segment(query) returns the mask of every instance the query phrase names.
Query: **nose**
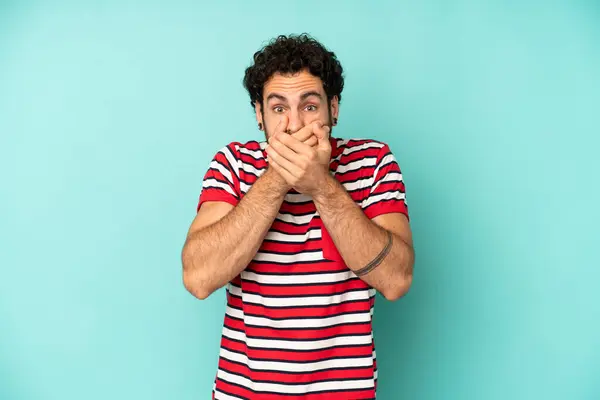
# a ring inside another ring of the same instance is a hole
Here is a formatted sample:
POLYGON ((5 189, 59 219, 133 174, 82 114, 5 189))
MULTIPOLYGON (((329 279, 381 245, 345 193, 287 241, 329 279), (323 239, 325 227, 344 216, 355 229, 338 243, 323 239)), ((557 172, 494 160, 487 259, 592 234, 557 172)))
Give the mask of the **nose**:
POLYGON ((289 118, 288 125, 288 132, 290 133, 294 133, 301 129, 303 126, 303 122, 298 111, 294 110, 291 110, 288 117, 289 118))

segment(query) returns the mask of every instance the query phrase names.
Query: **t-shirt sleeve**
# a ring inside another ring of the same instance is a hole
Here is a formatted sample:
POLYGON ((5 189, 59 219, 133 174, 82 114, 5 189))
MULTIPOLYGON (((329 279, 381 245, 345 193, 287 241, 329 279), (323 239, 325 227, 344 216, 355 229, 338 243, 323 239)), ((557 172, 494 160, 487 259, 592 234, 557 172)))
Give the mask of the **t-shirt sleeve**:
POLYGON ((392 153, 388 145, 384 145, 379 152, 374 173, 374 179, 368 196, 363 200, 361 205, 363 210, 367 217, 371 219, 379 215, 390 213, 402 213, 409 219, 408 208, 406 200, 405 185, 400 167, 395 157, 392 153))
POLYGON ((202 204, 208 201, 220 201, 229 203, 233 205, 237 205, 240 199, 240 190, 238 161, 239 159, 237 150, 235 144, 232 143, 218 151, 213 158, 204 177, 197 207, 198 211, 202 204))

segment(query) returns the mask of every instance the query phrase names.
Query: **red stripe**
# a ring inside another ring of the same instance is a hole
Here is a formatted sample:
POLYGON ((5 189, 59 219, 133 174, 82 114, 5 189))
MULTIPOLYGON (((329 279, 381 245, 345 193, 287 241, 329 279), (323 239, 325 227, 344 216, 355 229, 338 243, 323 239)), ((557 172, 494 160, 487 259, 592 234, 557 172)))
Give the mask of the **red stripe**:
POLYGON ((322 285, 307 285, 273 286, 262 285, 254 282, 246 281, 242 281, 242 291, 267 296, 303 296, 330 295, 356 289, 368 289, 366 283, 359 278, 353 278, 345 282, 322 285))
POLYGON ((245 314, 251 314, 255 316, 261 316, 273 318, 288 318, 309 317, 313 318, 328 317, 334 315, 339 315, 345 313, 366 312, 370 311, 371 305, 369 300, 364 300, 353 302, 343 303, 336 305, 332 305, 313 307, 270 307, 262 305, 248 303, 244 303, 240 297, 230 296, 228 302, 230 306, 243 310, 245 314))
POLYGON ((254 348, 248 349, 246 344, 238 341, 234 341, 227 338, 223 337, 221 344, 222 348, 247 355, 251 359, 263 360, 264 359, 283 362, 316 362, 328 359, 346 357, 351 358, 369 357, 373 354, 372 344, 368 344, 354 347, 342 346, 334 348, 305 351, 273 349, 260 349, 254 348))
POLYGON ((222 389, 237 396, 244 397, 254 400, 323 400, 342 399, 347 400, 373 398, 375 394, 373 389, 357 391, 339 391, 320 393, 314 394, 310 393, 298 395, 292 395, 273 393, 257 393, 239 387, 219 379, 217 381, 217 389, 222 389))
POLYGON ((302 264, 281 264, 262 262, 251 262, 247 270, 268 274, 269 273, 284 273, 292 275, 295 274, 323 273, 342 272, 348 271, 348 268, 344 265, 326 260, 324 261, 320 261, 302 264))
POLYGON ((227 372, 239 375, 247 378, 253 381, 262 381, 275 382, 285 384, 297 384, 310 383, 318 381, 345 379, 371 379, 374 375, 374 369, 370 366, 362 368, 352 368, 314 371, 307 373, 286 373, 271 371, 252 371, 245 365, 230 361, 224 358, 220 358, 219 363, 219 368, 227 372))
POLYGON ((226 315, 224 319, 224 326, 228 328, 246 333, 246 335, 252 337, 267 338, 283 340, 318 340, 338 336, 366 335, 372 333, 372 326, 371 322, 357 323, 321 328, 307 329, 276 329, 265 327, 246 326, 244 322, 226 315))
POLYGON ((264 252, 272 252, 292 254, 297 254, 303 251, 318 250, 322 249, 318 239, 300 243, 287 243, 273 242, 265 241, 261 246, 259 251, 264 252))

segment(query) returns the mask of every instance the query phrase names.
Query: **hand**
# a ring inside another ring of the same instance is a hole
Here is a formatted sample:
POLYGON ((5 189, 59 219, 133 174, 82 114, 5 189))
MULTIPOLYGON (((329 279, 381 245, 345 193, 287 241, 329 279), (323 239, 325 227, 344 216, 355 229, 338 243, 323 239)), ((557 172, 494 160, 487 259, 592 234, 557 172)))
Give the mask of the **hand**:
POLYGON ((266 150, 269 157, 269 163, 284 179, 290 187, 301 193, 313 196, 323 187, 326 180, 329 176, 329 164, 332 150, 329 140, 330 128, 316 121, 303 128, 294 135, 290 135, 277 131, 269 140, 269 145, 266 150), (305 137, 314 134, 317 139, 317 145, 312 147, 297 139, 297 137, 305 137))
MULTIPOLYGON (((273 184, 276 189, 281 190, 281 194, 285 194, 292 188, 282 176, 269 164, 269 168, 265 174, 268 178, 272 180, 273 184)), ((314 147, 318 144, 318 140, 312 131, 312 129, 302 129, 290 135, 309 146, 314 147)), ((280 134, 290 136, 287 132, 288 122, 288 117, 283 115, 276 127, 273 136, 280 134)))
MULTIPOLYGON (((279 174, 275 168, 273 168, 271 163, 267 163, 269 164, 267 171, 265 173, 265 177, 271 180, 276 190, 280 190, 280 194, 284 195, 292 188, 283 177, 279 174)), ((287 130, 288 120, 286 116, 283 116, 280 120, 275 129, 273 136, 281 134, 282 135, 287 135, 286 130, 287 130)), ((299 139, 306 137, 306 135, 304 134, 299 135, 300 131, 295 133, 299 139)), ((268 152, 268 145, 267 147, 267 154, 268 152)), ((267 162, 269 161, 267 157, 267 162)))

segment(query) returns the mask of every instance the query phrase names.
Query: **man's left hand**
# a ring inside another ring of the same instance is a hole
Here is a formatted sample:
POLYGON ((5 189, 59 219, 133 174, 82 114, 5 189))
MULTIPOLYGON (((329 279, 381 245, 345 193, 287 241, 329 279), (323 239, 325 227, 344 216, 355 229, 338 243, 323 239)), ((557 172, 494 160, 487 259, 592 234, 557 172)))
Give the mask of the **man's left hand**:
POLYGON ((324 185, 329 176, 329 166, 332 148, 329 139, 330 128, 317 121, 302 129, 311 129, 318 140, 317 146, 312 147, 285 133, 275 134, 269 141, 269 145, 266 149, 270 165, 298 192, 314 197, 324 185))

